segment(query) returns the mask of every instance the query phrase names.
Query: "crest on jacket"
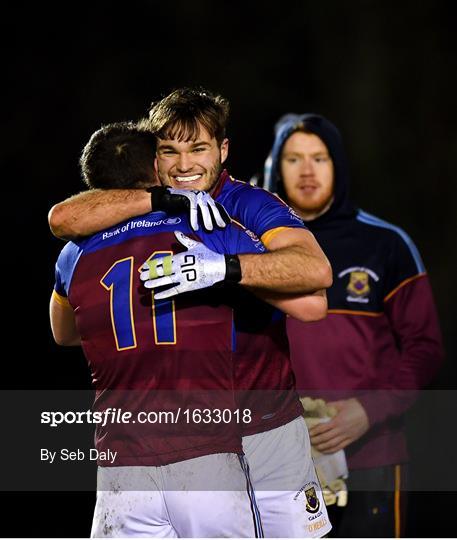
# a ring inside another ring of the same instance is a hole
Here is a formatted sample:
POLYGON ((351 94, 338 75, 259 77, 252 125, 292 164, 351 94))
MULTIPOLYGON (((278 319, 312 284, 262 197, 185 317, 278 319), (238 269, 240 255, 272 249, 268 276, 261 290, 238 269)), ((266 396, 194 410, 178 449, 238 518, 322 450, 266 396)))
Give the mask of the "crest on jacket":
POLYGON ((375 282, 379 281, 379 276, 370 269, 362 267, 352 267, 342 271, 338 275, 339 279, 349 275, 349 280, 347 281, 346 290, 348 294, 346 300, 349 302, 368 303, 369 301, 368 295, 371 291, 370 278, 375 282))
POLYGON ((367 296, 370 291, 369 280, 369 276, 366 272, 360 271, 353 271, 350 275, 349 283, 347 287, 347 291, 350 296, 355 297, 363 297, 367 296))

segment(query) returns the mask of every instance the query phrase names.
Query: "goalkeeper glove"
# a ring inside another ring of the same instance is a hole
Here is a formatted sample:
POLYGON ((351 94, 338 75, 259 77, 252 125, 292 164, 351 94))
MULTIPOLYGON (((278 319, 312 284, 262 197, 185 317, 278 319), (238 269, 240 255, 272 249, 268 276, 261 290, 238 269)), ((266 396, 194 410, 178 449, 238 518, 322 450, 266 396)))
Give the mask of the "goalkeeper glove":
POLYGON ((165 290, 154 294, 154 298, 158 300, 167 298, 182 293, 209 287, 221 281, 237 283, 241 280, 241 268, 239 259, 237 255, 226 255, 213 252, 202 243, 191 239, 179 231, 174 232, 178 241, 187 248, 186 252, 149 260, 142 267, 140 277, 146 288, 153 289, 169 285, 173 285, 165 290))

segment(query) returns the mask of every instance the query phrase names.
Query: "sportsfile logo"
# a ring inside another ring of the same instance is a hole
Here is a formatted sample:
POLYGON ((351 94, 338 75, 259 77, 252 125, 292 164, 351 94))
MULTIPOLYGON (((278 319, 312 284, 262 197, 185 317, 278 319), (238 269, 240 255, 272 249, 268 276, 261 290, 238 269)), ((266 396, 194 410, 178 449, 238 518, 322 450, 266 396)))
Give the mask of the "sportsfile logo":
POLYGON ((41 424, 46 424, 53 428, 68 424, 95 424, 103 427, 118 424, 211 424, 228 424, 234 422, 238 424, 249 424, 252 420, 252 409, 236 409, 198 408, 192 409, 179 407, 174 410, 161 411, 149 410, 132 412, 121 408, 109 407, 102 411, 87 410, 83 411, 41 411, 41 424))
POLYGON ((119 227, 113 231, 103 233, 102 240, 108 239, 118 235, 129 231, 130 230, 142 228, 149 228, 158 226, 162 225, 169 226, 174 226, 178 224, 182 221, 178 216, 174 218, 170 218, 162 219, 155 221, 150 221, 145 219, 137 221, 132 221, 121 227, 119 227))

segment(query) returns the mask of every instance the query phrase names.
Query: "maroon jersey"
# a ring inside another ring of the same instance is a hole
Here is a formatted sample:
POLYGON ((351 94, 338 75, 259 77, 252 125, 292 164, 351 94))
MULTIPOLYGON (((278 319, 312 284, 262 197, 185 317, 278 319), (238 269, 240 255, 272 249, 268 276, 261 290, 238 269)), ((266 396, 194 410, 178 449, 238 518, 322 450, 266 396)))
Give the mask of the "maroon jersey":
MULTIPOLYGON (((186 218, 166 219, 163 213, 153 213, 130 221, 102 232, 82 242, 67 244, 59 257, 56 267, 56 293, 67 299, 74 310, 83 348, 89 363, 96 392, 94 410, 101 412, 114 408, 131 413, 130 422, 96 426, 96 445, 98 450, 117 452, 116 465, 161 465, 218 452, 241 452, 241 438, 235 417, 217 411, 234 411, 236 407, 234 391, 234 365, 232 359, 233 315, 232 308, 222 302, 223 288, 213 288, 155 302, 151 293, 141 285, 138 269, 151 257, 172 253, 183 249, 176 241, 173 230, 191 234, 186 218)), ((226 229, 209 234, 201 233, 200 240, 219 253, 253 252, 262 251, 261 246, 237 226, 232 225, 226 229)))
MULTIPOLYGON (((244 435, 250 435, 278 427, 291 421, 302 413, 303 409, 295 391, 295 379, 292 369, 287 336, 285 315, 278 312, 274 312, 261 302, 246 296, 242 302, 242 308, 236 312, 240 315, 236 321, 237 336, 236 361, 236 373, 237 387, 241 390, 238 401, 240 407, 252 409, 252 423, 242 425, 244 435)), ((233 179, 224 169, 212 196, 225 207, 231 216, 260 238, 267 247, 271 238, 282 228, 306 228, 295 212, 278 197, 261 188, 233 179)))
POLYGON ((239 301, 240 309, 235 309, 235 324, 237 332, 237 345, 234 357, 236 366, 237 402, 239 407, 249 409, 252 414, 252 422, 242 425, 243 435, 250 435, 279 427, 289 422, 301 414, 303 409, 295 389, 295 378, 291 368, 288 337, 286 331, 286 318, 285 314, 243 291, 239 291, 239 301))

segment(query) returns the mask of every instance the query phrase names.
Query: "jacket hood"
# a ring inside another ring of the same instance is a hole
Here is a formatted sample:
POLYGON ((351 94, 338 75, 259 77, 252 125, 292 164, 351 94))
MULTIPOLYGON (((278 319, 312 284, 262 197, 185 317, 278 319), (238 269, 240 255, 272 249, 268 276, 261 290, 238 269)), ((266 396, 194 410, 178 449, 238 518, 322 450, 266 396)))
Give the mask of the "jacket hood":
POLYGON ((355 208, 349 198, 349 170, 341 136, 338 130, 332 123, 322 116, 315 114, 296 114, 290 113, 281 117, 275 126, 275 140, 271 151, 265 163, 264 176, 264 188, 276 193, 285 200, 285 192, 280 173, 280 156, 284 145, 287 140, 299 127, 303 126, 306 130, 318 136, 326 145, 332 159, 334 167, 334 200, 330 208, 324 214, 313 220, 305 222, 311 229, 336 217, 342 218, 355 216, 355 208))

